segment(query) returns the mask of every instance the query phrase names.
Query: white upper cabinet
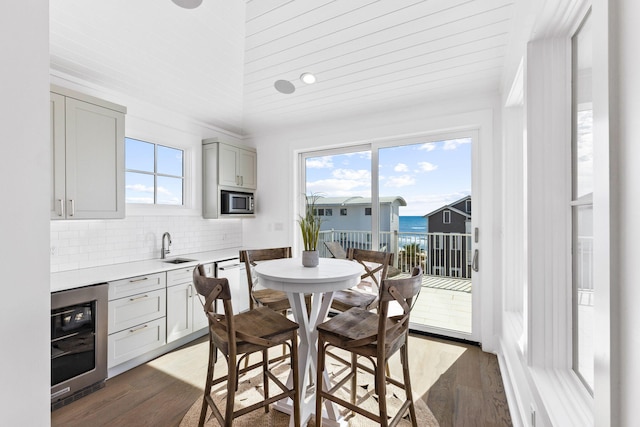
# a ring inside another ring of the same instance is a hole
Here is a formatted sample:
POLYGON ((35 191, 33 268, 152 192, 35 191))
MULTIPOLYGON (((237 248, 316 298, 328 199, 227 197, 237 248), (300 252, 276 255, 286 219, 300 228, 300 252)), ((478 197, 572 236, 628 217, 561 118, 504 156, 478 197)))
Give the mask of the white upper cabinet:
POLYGON ((249 148, 244 148, 219 142, 219 186, 235 187, 247 189, 256 189, 256 150, 249 148))
POLYGON ((124 124, 126 108, 115 104, 79 94, 69 90, 55 87, 51 94, 51 124, 52 176, 50 209, 52 219, 98 219, 125 218, 124 188, 124 124))
POLYGON ((217 138, 203 140, 202 156, 203 160, 203 218, 220 218, 220 189, 242 191, 253 193, 257 186, 257 154, 254 148, 235 145, 219 142, 217 138))

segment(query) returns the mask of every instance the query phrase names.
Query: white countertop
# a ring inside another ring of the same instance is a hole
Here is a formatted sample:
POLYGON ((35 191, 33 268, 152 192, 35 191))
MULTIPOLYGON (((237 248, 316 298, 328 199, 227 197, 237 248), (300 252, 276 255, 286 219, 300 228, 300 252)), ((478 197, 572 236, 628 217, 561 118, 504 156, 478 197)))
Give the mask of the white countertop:
POLYGON ((50 291, 54 292, 102 283, 126 278, 172 270, 196 265, 200 263, 207 263, 221 261, 238 257, 240 248, 232 248, 222 250, 179 255, 173 254, 166 259, 180 258, 193 259, 193 262, 174 264, 168 263, 161 259, 156 259, 101 266, 97 267, 51 273, 50 278, 50 291))

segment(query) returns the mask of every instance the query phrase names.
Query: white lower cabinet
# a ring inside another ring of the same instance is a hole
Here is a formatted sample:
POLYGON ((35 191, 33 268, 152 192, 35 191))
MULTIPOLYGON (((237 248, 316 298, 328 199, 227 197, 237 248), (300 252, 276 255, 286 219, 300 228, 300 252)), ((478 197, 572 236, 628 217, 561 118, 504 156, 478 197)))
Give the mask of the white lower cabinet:
MULTIPOLYGON (((193 285, 193 267, 167 271, 167 313, 166 318, 167 322, 167 343, 174 341, 180 338, 207 327, 208 322, 203 310, 201 301, 193 285)), ((205 264, 205 275, 213 277, 213 264, 205 264)))
POLYGON ((165 318, 164 317, 112 334, 108 336, 108 368, 111 368, 150 351, 157 349, 165 344, 166 328, 165 318))
POLYGON ((161 347, 166 344, 166 272, 109 282, 108 325, 108 368, 111 368, 150 351, 161 347))

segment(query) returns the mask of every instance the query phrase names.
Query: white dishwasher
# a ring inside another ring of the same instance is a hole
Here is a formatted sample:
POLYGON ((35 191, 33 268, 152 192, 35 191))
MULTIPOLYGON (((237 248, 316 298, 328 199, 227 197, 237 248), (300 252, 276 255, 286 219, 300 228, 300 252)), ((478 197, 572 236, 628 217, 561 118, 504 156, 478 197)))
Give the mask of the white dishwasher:
MULTIPOLYGON (((245 265, 239 261, 239 258, 232 258, 234 259, 225 260, 216 262, 215 277, 220 278, 227 278, 230 288, 234 313, 235 314, 245 311, 249 309, 249 294, 247 282, 245 265)), ((223 308, 220 308, 219 312, 223 312, 223 308)))

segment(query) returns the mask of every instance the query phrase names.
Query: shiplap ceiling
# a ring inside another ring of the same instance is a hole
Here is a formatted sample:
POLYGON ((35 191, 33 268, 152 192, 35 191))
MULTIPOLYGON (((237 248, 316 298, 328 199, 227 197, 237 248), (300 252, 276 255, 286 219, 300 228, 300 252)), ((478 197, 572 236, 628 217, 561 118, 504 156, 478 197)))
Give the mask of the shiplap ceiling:
POLYGON ((191 10, 180 9, 169 0, 66 0, 51 2, 51 71, 135 97, 208 124, 245 134, 317 120, 331 120, 414 104, 499 90, 510 34, 513 30, 514 0, 245 0, 205 0, 199 8, 191 10), (285 95, 275 90, 274 82, 280 79, 290 80, 297 88, 293 94, 285 95), (298 79, 303 72, 313 72, 318 82, 307 86, 298 79))

